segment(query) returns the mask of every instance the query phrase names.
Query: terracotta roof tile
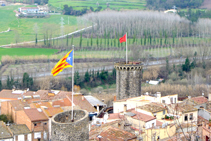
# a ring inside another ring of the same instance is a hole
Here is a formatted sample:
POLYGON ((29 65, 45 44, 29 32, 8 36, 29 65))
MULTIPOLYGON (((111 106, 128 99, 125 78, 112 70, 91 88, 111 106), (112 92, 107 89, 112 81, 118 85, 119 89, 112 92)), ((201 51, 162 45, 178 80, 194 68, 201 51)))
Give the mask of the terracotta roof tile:
POLYGON ((124 115, 120 115, 120 113, 111 113, 113 114, 109 114, 108 120, 120 119, 124 118, 124 115))
POLYGON ((7 128, 3 121, 0 121, 0 131, 1 135, 0 133, 0 139, 2 139, 13 138, 13 137, 7 128), (2 133, 3 133, 3 134, 2 135, 2 133))
POLYGON ((171 107, 172 107, 175 112, 177 111, 178 112, 186 113, 194 111, 197 111, 197 108, 194 107, 194 105, 190 104, 186 101, 183 102, 169 105, 171 107))
POLYGON ((31 121, 43 121, 48 120, 48 118, 43 112, 43 111, 40 112, 36 109, 38 108, 34 108, 30 109, 24 109, 24 111, 31 121))
POLYGON ((195 97, 191 98, 194 102, 198 104, 202 104, 208 102, 208 99, 203 96, 198 96, 200 97, 195 97))
POLYGON ((68 106, 72 106, 72 102, 67 98, 65 98, 61 100, 53 101, 52 103, 53 107, 55 105, 60 105, 61 107, 68 106))
POLYGON ((59 91, 58 93, 53 96, 49 96, 48 93, 53 93, 48 91, 48 90, 39 90, 35 93, 38 95, 40 95, 40 99, 43 100, 56 100, 54 99, 58 100, 56 99, 62 99, 66 97, 66 95, 71 95, 72 92, 63 91, 59 91))
MULTIPOLYGON (((89 112, 96 112, 97 111, 85 98, 84 99, 82 94, 81 94, 77 94, 79 95, 74 95, 73 98, 73 103, 81 108, 81 109, 86 110, 89 112)), ((67 98, 70 98, 68 99, 72 100, 72 96, 68 95, 67 98)))
POLYGON ((48 102, 35 102, 37 103, 32 103, 33 105, 32 109, 33 108, 41 108, 41 106, 44 106, 49 108, 54 107, 48 102))
POLYGON ((63 112, 63 111, 61 107, 52 107, 50 108, 44 109, 44 112, 50 117, 54 116, 55 114, 63 112))
POLYGON ((24 102, 23 102, 20 100, 12 100, 14 101, 9 101, 10 105, 11 104, 15 111, 19 111, 24 109, 24 107, 30 107, 28 103, 24 102))
POLYGON ((144 114, 140 112, 134 111, 136 110, 133 110, 129 111, 133 113, 136 115, 132 116, 132 118, 146 122, 156 119, 155 117, 145 114, 144 114))
MULTIPOLYGON (((135 139, 137 138, 136 135, 131 133, 124 130, 113 127, 110 126, 110 127, 102 131, 100 134, 102 137, 101 141, 121 141, 129 139, 135 139)), ((95 138, 96 140, 100 140, 96 137, 95 138)))
MULTIPOLYGON (((4 89, 0 92, 0 99, 8 99, 15 100, 19 98, 20 97, 22 97, 22 95, 21 93, 17 94, 19 93, 12 93, 12 90, 8 90, 4 89)), ((31 91, 27 91, 23 93, 23 95, 30 95, 34 93, 31 91)))
POLYGON ((12 133, 15 135, 26 134, 30 133, 30 131, 28 127, 24 124, 13 124, 7 127, 12 131, 12 133))
POLYGON ((152 113, 161 112, 159 111, 167 110, 167 108, 165 108, 162 104, 158 103, 156 103, 152 102, 152 103, 144 105, 145 106, 136 107, 138 108, 152 113))
POLYGON ((156 120, 156 126, 162 126, 163 122, 156 120))

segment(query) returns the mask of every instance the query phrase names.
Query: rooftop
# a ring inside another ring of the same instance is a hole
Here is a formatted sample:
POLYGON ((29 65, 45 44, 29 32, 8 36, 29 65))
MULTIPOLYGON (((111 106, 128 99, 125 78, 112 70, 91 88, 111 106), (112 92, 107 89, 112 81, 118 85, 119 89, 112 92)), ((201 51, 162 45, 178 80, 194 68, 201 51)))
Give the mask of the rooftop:
POLYGON ((62 106, 60 107, 68 106, 72 106, 72 102, 67 98, 65 98, 60 100, 54 101, 52 103, 53 106, 58 105, 62 106))
MULTIPOLYGON (((73 102, 75 105, 80 107, 81 109, 86 110, 89 112, 96 112, 97 111, 86 99, 82 94, 76 94, 78 95, 74 95, 73 98, 73 102)), ((72 101, 72 97, 73 96, 69 95, 66 97, 72 101)))
POLYGON ((155 117, 149 115, 139 112, 135 111, 135 109, 131 110, 127 110, 130 111, 132 113, 136 114, 131 116, 132 118, 146 122, 156 119, 155 117))
POLYGON ((100 106, 106 105, 106 104, 94 97, 89 95, 90 96, 84 96, 89 103, 93 106, 101 105, 100 106))
POLYGON ((208 101, 208 99, 203 96, 197 96, 199 97, 195 97, 191 98, 195 103, 200 104, 207 103, 208 101))
POLYGON ((51 91, 45 90, 39 90, 35 93, 38 95, 40 95, 40 99, 43 100, 56 100, 66 98, 66 95, 71 95, 71 92, 64 91, 52 90, 51 91), (52 97, 52 92, 54 94, 52 97))
POLYGON ((11 104, 15 111, 19 111, 24 109, 24 107, 30 107, 29 104, 25 103, 27 102, 23 102, 20 100, 12 100, 14 101, 9 101, 10 105, 11 104))
POLYGON ((40 107, 44 106, 48 108, 54 107, 48 102, 35 102, 31 104, 33 105, 32 108, 42 108, 40 107))
POLYGON ((159 103, 155 103, 153 102, 154 103, 147 104, 143 106, 138 107, 136 108, 141 109, 149 112, 154 113, 166 110, 168 109, 166 108, 161 104, 159 103))
POLYGON ((24 124, 13 124, 9 126, 8 127, 14 135, 26 134, 30 133, 30 131, 28 127, 24 124))
POLYGON ((3 121, 0 121, 0 131, 1 135, 0 133, 0 139, 3 139, 12 138, 12 136, 8 129, 7 128, 3 121))
POLYGON ((24 111, 29 118, 32 122, 35 121, 44 121, 48 120, 48 118, 43 112, 41 109, 33 108, 31 109, 24 109, 24 111))
POLYGON ((170 105, 173 109, 174 110, 176 111, 174 112, 178 111, 179 112, 186 113, 190 112, 197 111, 197 108, 194 107, 194 105, 190 104, 186 101, 184 101, 184 102, 172 104, 170 105))
POLYGON ((18 90, 12 91, 14 90, 9 90, 3 89, 0 93, 0 99, 5 99, 16 100, 20 97, 22 97, 22 95, 30 95, 34 93, 31 91, 26 91, 18 90))
MULTIPOLYGON (((136 135, 121 129, 119 129, 111 126, 101 132, 99 135, 102 136, 102 141, 121 141, 131 139, 135 139, 137 138, 136 135)), ((99 138, 95 137, 96 140, 99 140, 99 138)))
POLYGON ((62 108, 60 107, 52 107, 50 108, 44 109, 44 112, 49 116, 47 117, 51 117, 55 115, 56 114, 63 112, 62 108))

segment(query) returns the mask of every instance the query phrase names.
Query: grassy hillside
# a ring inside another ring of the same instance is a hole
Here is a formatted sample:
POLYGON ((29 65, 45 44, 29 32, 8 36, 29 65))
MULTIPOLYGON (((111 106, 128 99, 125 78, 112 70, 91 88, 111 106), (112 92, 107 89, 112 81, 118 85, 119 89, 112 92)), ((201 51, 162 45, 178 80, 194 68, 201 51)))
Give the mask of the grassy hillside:
POLYGON ((61 0, 49 0, 49 4, 55 7, 63 9, 63 5, 68 4, 66 5, 71 6, 76 10, 81 10, 83 8, 88 7, 86 8, 93 7, 95 9, 97 8, 97 4, 96 3, 98 2, 100 7, 101 6, 103 9, 107 8, 106 2, 107 3, 109 4, 109 8, 112 9, 118 10, 121 9, 144 9, 146 4, 146 1, 144 0, 109 0, 102 1, 96 0, 61 0))
POLYGON ((51 55, 57 52, 58 51, 57 49, 53 49, 39 48, 0 48, 0 61, 3 55, 4 56, 6 55, 11 56, 23 56, 38 55, 51 55))
POLYGON ((17 10, 20 6, 7 6, 5 7, 0 7, 0 32, 5 31, 10 27, 11 31, 6 33, 0 33, 0 45, 8 44, 12 43, 28 41, 35 40, 35 32, 34 27, 35 29, 35 24, 37 24, 38 30, 38 39, 43 39, 43 33, 46 33, 48 30, 48 34, 52 34, 53 37, 60 35, 60 20, 62 16, 64 19, 64 24, 65 22, 64 29, 65 33, 68 33, 73 31, 77 29, 75 28, 80 28, 80 26, 75 26, 77 25, 77 21, 76 17, 63 15, 53 15, 48 18, 18 18, 15 16, 15 12, 12 11, 17 10), (68 23, 68 16, 69 18, 69 26, 68 23))

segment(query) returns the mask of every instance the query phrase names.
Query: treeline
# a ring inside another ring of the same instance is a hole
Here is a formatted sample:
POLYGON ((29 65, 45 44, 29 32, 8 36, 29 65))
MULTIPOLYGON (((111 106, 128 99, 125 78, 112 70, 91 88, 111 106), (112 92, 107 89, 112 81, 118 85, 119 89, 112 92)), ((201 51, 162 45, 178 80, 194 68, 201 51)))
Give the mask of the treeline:
POLYGON ((85 14, 89 11, 96 12, 100 11, 102 8, 103 7, 99 6, 95 9, 92 7, 91 6, 89 10, 87 7, 86 7, 81 10, 74 10, 72 6, 67 7, 69 6, 68 5, 64 5, 64 7, 63 12, 64 10, 63 14, 66 15, 70 15, 79 16, 85 14))
MULTIPOLYGON (((14 89, 12 88, 20 89, 24 89, 28 88, 31 90, 36 91, 40 89, 47 89, 45 90, 52 89, 71 90, 72 88, 70 84, 71 84, 72 78, 70 77, 65 78, 67 79, 62 78, 59 82, 54 77, 53 79, 48 77, 42 78, 44 79, 34 81, 33 78, 28 75, 28 73, 24 73, 23 76, 22 80, 18 79, 15 80, 12 76, 8 77, 5 85, 3 85, 1 79, 0 82, 0 90, 5 89, 14 89)), ((109 85, 117 83, 116 82, 116 71, 114 68, 111 73, 106 70, 99 71, 87 71, 84 75, 80 75, 79 72, 75 72, 74 77, 74 85, 77 85, 81 87, 79 88, 85 88, 87 89, 95 87, 102 85, 109 84, 109 85)))
POLYGON ((8 76, 7 78, 6 85, 3 85, 1 79, 0 82, 0 90, 5 89, 11 89, 15 88, 20 89, 24 89, 29 88, 31 90, 35 90, 33 78, 28 75, 28 73, 24 73, 23 76, 22 80, 16 79, 16 80, 12 77, 14 76, 8 76))
POLYGON ((164 8, 165 9, 172 9, 172 6, 175 5, 180 8, 196 8, 200 7, 204 0, 147 0, 147 5, 149 8, 160 9, 164 8))
POLYGON ((178 11, 178 13, 181 17, 185 17, 192 22, 197 22, 199 18, 211 18, 211 10, 195 10, 189 9, 186 11, 178 11))

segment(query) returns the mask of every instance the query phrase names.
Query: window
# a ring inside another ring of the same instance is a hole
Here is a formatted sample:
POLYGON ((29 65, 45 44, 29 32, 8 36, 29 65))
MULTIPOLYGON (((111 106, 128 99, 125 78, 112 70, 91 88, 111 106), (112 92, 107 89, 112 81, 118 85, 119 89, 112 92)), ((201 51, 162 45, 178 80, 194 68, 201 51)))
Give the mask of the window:
POLYGON ((44 125, 47 125, 47 123, 44 123, 44 125))
POLYGON ((162 103, 165 103, 165 100, 162 100, 162 103))
POLYGON ((34 125, 35 126, 37 126, 36 122, 34 125))
POLYGON ((170 102, 173 103, 173 98, 170 98, 170 102))
POLYGON ((175 103, 177 103, 177 101, 175 97, 174 100, 175 98, 175 103))
POLYGON ((189 120, 193 120, 193 113, 191 113, 189 118, 191 119, 189 120))
POLYGON ((154 123, 152 123, 152 127, 154 127, 154 123))
POLYGON ((185 121, 188 121, 188 115, 186 114, 184 118, 185 121))
POLYGON ((163 115, 165 115, 165 110, 163 110, 163 115))

